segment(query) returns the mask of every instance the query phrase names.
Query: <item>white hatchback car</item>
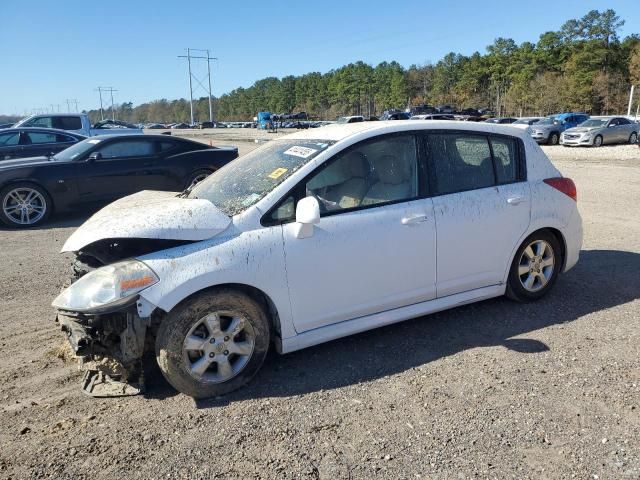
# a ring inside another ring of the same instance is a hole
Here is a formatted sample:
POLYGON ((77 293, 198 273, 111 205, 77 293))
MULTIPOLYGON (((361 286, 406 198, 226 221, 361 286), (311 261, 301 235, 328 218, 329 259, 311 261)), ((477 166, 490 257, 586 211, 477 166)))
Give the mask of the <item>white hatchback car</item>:
POLYGON ((77 354, 114 357, 130 372, 139 371, 140 361, 149 344, 166 379, 179 391, 198 398, 228 393, 248 382, 258 371, 271 343, 282 354, 362 331, 504 294, 518 301, 535 301, 547 293, 561 273, 576 265, 583 237, 574 183, 561 175, 527 132, 507 126, 438 121, 407 122, 364 122, 297 132, 272 141, 229 164, 186 193, 143 192, 121 199, 95 214, 69 238, 62 250, 77 253, 75 282, 54 300, 59 320, 77 354))

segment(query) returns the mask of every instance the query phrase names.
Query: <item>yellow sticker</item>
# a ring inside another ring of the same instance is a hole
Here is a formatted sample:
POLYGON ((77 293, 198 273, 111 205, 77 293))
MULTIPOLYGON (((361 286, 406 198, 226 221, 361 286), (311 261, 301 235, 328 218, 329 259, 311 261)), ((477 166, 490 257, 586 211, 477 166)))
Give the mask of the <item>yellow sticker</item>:
POLYGON ((275 179, 279 178, 281 176, 288 171, 287 170, 286 168, 278 168, 272 172, 268 175, 268 178, 275 179))

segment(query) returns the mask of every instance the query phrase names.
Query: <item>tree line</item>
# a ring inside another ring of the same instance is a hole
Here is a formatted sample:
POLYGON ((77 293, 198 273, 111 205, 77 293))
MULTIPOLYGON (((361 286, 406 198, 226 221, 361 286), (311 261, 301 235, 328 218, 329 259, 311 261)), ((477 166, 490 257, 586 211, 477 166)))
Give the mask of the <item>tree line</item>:
MULTIPOLYGON (((640 85, 640 35, 633 34, 621 39, 618 33, 625 22, 612 9, 603 11, 593 10, 581 18, 566 21, 559 30, 542 33, 536 43, 526 42, 519 45, 512 39, 498 38, 482 53, 476 52, 468 56, 452 52, 437 62, 405 67, 394 61, 381 63, 374 66, 358 61, 324 73, 313 72, 298 76, 270 77, 258 80, 249 88, 238 88, 213 100, 215 120, 250 120, 260 111, 282 112, 305 111, 311 118, 332 119, 340 115, 380 115, 384 110, 425 103, 455 105, 458 109, 488 107, 500 115, 544 115, 560 111, 582 111, 592 114, 614 114, 626 112, 630 84, 640 85)), ((171 100, 161 99, 133 107, 131 102, 118 105, 117 118, 134 122, 173 122, 190 120, 189 103, 184 99, 171 100)), ((209 120, 208 97, 194 101, 194 115, 197 121, 209 120)), ((99 119, 99 110, 89 112, 93 120, 99 119)))

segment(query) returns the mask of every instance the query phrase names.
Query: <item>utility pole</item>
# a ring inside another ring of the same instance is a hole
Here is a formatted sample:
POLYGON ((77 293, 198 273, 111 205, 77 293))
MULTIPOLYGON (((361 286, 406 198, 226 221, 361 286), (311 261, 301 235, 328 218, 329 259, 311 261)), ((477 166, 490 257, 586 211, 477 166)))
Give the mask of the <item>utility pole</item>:
POLYGON ((111 87, 102 87, 98 86, 96 90, 99 92, 100 100, 100 106, 101 120, 104 120, 103 102, 102 97, 102 92, 109 92, 111 96, 111 102, 112 120, 115 120, 113 93, 114 92, 119 91, 111 87))
POLYGON ((211 57, 208 48, 207 50, 187 48, 187 55, 178 56, 178 58, 187 58, 188 62, 188 72, 190 96, 190 112, 191 124, 194 125, 193 100, 193 79, 197 82, 202 89, 208 93, 209 109, 209 120, 213 123, 213 105, 212 100, 211 79, 210 60, 217 60, 217 57, 211 57), (193 74, 191 61, 194 59, 207 60, 207 70, 208 88, 204 86, 201 80, 193 74), (195 56, 191 54, 191 51, 202 52, 206 52, 206 56, 195 56))
POLYGON ((634 91, 635 86, 633 85, 631 85, 631 87, 629 101, 628 107, 627 116, 630 116, 631 114, 632 105, 633 101, 634 91))

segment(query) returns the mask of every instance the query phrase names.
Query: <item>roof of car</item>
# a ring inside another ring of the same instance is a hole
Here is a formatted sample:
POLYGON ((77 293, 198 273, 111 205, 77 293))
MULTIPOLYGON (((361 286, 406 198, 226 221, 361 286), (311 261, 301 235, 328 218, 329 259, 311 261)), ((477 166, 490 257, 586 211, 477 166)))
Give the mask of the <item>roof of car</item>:
POLYGON ((299 131, 280 138, 293 139, 321 139, 335 141, 339 141, 363 132, 379 133, 426 129, 439 130, 443 129, 450 130, 467 130, 510 135, 525 138, 526 132, 505 124, 496 124, 439 120, 414 120, 412 121, 386 121, 362 122, 347 124, 333 124, 313 129, 299 131))
POLYGON ((47 128, 41 127, 17 127, 13 128, 8 128, 0 130, 0 133, 13 132, 22 132, 20 131, 35 132, 47 133, 56 134, 63 134, 75 137, 82 138, 89 138, 83 135, 72 131, 68 131, 60 129, 47 128))

